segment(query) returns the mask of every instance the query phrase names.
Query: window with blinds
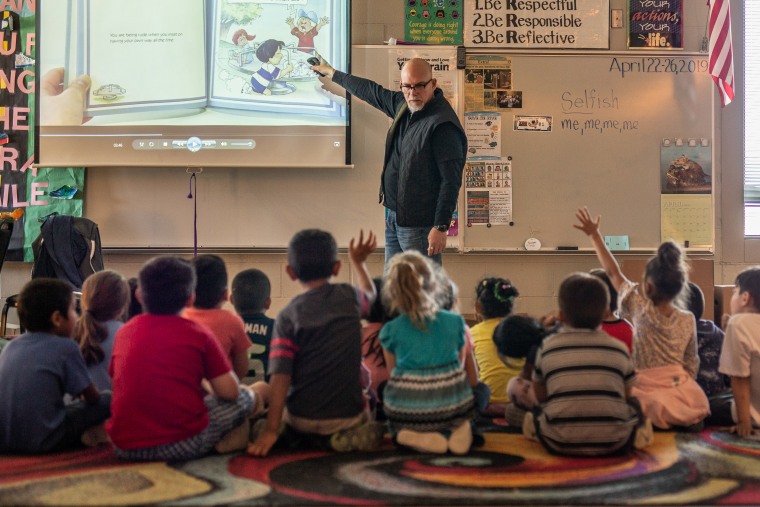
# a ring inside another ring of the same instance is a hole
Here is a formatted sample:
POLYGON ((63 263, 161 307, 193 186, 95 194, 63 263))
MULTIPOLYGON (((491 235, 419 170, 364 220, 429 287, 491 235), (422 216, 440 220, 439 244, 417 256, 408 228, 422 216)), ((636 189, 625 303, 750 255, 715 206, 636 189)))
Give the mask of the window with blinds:
POLYGON ((745 59, 743 84, 745 92, 744 129, 744 198, 745 220, 745 236, 760 236, 760 1, 745 2, 744 6, 745 12, 744 28, 745 44, 745 59))

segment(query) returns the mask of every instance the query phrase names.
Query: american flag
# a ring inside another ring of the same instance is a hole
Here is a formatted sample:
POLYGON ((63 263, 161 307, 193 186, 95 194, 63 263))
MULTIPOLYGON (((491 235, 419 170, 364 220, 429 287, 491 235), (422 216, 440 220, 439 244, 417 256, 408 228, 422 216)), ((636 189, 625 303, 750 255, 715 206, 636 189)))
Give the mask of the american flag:
POLYGON ((709 10, 709 71, 718 88, 723 108, 734 99, 734 74, 732 48, 732 39, 729 0, 708 0, 709 10))

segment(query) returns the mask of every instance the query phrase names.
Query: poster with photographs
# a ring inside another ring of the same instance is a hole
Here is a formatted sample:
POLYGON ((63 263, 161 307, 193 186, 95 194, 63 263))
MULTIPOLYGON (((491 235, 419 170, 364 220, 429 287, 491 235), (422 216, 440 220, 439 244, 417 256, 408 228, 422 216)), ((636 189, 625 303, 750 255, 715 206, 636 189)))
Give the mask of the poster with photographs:
POLYGON ((504 159, 468 161, 465 167, 465 187, 467 211, 467 226, 480 225, 508 225, 512 220, 512 170, 511 161, 504 159))
MULTIPOLYGON (((500 109, 499 100, 504 100, 509 94, 512 104, 516 103, 512 91, 512 71, 511 58, 499 55, 467 55, 464 84, 465 96, 465 111, 496 111, 500 109)), ((520 92, 519 104, 522 104, 522 93, 520 92)))
POLYGON ((525 131, 548 132, 552 132, 553 118, 554 117, 546 115, 514 115, 513 128, 516 131, 525 131))

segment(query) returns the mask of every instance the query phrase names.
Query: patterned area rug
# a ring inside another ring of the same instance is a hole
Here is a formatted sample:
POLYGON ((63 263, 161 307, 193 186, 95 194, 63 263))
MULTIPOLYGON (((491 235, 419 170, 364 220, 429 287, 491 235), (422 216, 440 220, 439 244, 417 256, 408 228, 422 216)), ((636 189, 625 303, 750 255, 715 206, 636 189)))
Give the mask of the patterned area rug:
POLYGON ((738 439, 726 432, 707 430, 697 434, 655 433, 655 443, 645 452, 605 459, 574 459, 549 456, 538 443, 528 441, 520 435, 500 432, 487 432, 485 445, 464 457, 427 455, 395 450, 389 442, 376 452, 339 454, 311 451, 277 453, 265 459, 256 459, 239 454, 217 455, 186 463, 129 463, 116 460, 107 446, 42 457, 0 456, 0 505, 112 505, 159 504, 172 506, 234 504, 241 505, 465 505, 685 505, 760 505, 760 442, 738 439))

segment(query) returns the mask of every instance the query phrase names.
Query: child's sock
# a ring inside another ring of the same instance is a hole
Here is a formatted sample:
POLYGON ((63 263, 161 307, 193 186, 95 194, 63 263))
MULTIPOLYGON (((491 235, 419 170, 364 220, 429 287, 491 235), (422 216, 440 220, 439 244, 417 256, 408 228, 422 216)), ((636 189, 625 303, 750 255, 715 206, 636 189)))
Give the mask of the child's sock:
POLYGON ((529 440, 538 441, 534 420, 534 416, 532 412, 526 412, 525 416, 523 420, 522 431, 523 435, 529 440))
POLYGON ((103 443, 110 443, 110 438, 105 429, 103 424, 95 426, 89 428, 82 434, 81 439, 82 444, 88 447, 94 447, 103 443))
POLYGON ((448 441, 441 433, 435 432, 419 432, 411 430, 403 429, 398 432, 396 439, 397 443, 404 446, 409 447, 420 452, 427 453, 443 454, 447 452, 448 448, 448 441))
POLYGON ((466 454, 470 449, 473 440, 472 435, 471 426, 469 421, 465 421, 460 426, 453 430, 448 440, 448 450, 454 454, 461 455, 466 454))

